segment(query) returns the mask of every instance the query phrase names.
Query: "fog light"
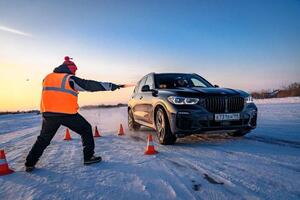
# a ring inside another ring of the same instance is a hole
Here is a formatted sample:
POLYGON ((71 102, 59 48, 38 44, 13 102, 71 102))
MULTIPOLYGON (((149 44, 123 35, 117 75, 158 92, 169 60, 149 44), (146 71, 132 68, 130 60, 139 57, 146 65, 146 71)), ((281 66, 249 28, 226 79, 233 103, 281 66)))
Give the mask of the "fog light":
POLYGON ((245 119, 249 119, 250 117, 250 115, 248 114, 244 114, 243 117, 245 119))

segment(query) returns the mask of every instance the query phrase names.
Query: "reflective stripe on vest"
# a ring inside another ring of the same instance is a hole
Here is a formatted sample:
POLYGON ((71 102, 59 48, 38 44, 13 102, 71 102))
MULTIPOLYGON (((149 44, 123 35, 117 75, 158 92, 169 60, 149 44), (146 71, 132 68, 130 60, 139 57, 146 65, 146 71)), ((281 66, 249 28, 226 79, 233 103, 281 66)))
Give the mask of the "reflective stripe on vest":
POLYGON ((43 87, 43 91, 58 91, 68 93, 72 95, 77 97, 78 95, 78 93, 72 90, 66 89, 66 80, 72 75, 67 75, 69 74, 65 75, 62 81, 61 86, 62 87, 43 87))
POLYGON ((60 113, 69 114, 73 114, 77 113, 79 107, 78 104, 78 92, 72 88, 69 82, 71 82, 69 80, 72 75, 64 73, 65 74, 55 73, 51 73, 46 76, 43 82, 43 88, 41 102, 40 106, 41 110, 42 113, 47 112, 60 113))

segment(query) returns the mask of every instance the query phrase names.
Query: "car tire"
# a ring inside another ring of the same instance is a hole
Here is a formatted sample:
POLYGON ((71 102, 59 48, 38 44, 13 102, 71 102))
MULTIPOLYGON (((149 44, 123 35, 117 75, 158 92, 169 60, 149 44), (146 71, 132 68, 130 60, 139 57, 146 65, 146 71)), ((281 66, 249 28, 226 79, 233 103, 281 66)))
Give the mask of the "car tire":
POLYGON ((235 137, 241 137, 245 135, 250 132, 250 130, 244 129, 236 131, 232 132, 230 132, 226 133, 230 136, 235 137))
POLYGON ((171 131, 169 121, 166 112, 161 108, 160 108, 156 111, 155 116, 155 123, 157 135, 158 139, 160 144, 167 145, 171 145, 175 143, 177 138, 176 137, 171 131))
POLYGON ((134 131, 138 131, 140 129, 141 125, 136 122, 135 121, 133 115, 133 113, 131 109, 129 109, 128 112, 128 126, 129 130, 134 131))

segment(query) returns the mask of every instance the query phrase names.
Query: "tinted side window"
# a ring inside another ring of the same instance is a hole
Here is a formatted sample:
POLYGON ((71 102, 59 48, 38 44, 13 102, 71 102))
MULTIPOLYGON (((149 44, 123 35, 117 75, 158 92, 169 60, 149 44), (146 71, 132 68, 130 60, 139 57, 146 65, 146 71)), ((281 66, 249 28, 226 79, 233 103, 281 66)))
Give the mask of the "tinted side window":
POLYGON ((198 87, 207 87, 204 83, 197 79, 193 78, 191 78, 191 83, 192 81, 193 86, 198 87))
POLYGON ((148 77, 144 77, 140 82, 138 88, 138 92, 141 92, 142 86, 144 86, 147 78, 148 77))
POLYGON ((152 74, 151 76, 150 74, 147 78, 146 83, 145 81, 145 85, 149 85, 150 89, 154 89, 154 82, 152 74))
POLYGON ((139 85, 139 82, 138 82, 135 87, 133 92, 134 94, 137 93, 139 85))

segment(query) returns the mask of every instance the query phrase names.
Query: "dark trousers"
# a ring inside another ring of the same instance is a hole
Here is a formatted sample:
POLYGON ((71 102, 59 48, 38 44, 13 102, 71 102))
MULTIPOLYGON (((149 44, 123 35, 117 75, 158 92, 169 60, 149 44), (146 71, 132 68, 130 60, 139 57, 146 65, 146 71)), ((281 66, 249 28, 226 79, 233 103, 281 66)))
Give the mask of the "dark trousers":
POLYGON ((38 161, 43 152, 50 143, 55 134, 60 126, 62 125, 67 127, 81 136, 83 148, 84 159, 90 159, 94 154, 94 149, 95 145, 91 125, 78 113, 73 115, 53 116, 43 116, 42 129, 39 136, 38 136, 36 141, 28 155, 26 159, 25 166, 34 166, 38 161))

